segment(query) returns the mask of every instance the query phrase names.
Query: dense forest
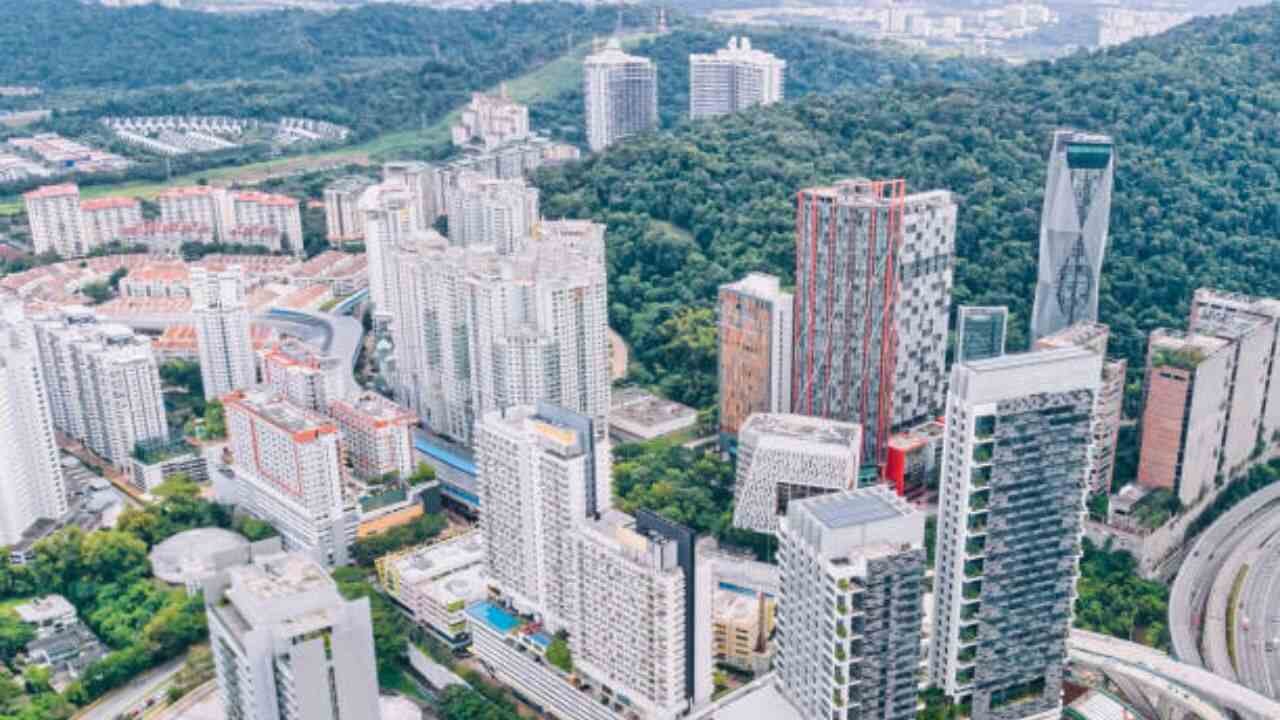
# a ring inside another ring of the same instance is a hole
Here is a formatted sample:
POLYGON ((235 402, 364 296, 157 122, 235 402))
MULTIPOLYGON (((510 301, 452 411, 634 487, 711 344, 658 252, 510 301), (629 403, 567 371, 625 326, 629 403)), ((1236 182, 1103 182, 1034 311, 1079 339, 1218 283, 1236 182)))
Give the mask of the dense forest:
POLYGON ((591 217, 609 224, 610 322, 631 343, 635 378, 703 408, 714 401, 714 318, 708 311, 718 286, 757 269, 793 280, 793 193, 806 186, 849 176, 904 177, 910 190, 950 189, 960 203, 954 304, 998 304, 1012 308, 1010 350, 1023 349, 1035 278, 1038 230, 1049 139, 1054 128, 1068 126, 1115 135, 1118 159, 1110 242, 1101 289, 1100 319, 1113 327, 1112 351, 1140 370, 1147 332, 1158 326, 1183 327, 1192 291, 1202 284, 1262 294, 1280 292, 1280 99, 1280 7, 1272 5, 1223 18, 1197 20, 1160 37, 1050 63, 1035 63, 966 84, 925 81, 838 95, 813 95, 781 106, 635 138, 600 156, 538 176, 547 217, 591 217))
POLYGON ((595 34, 608 33, 620 22, 627 28, 651 22, 652 12, 637 8, 593 8, 574 3, 502 4, 480 11, 438 10, 381 3, 339 13, 278 12, 251 16, 208 14, 168 9, 153 5, 118 10, 72 0, 0 3, 0 47, 5 48, 5 61, 0 66, 0 84, 34 84, 80 102, 74 117, 191 113, 273 118, 282 115, 314 117, 353 126, 360 136, 435 120, 465 101, 470 91, 486 88, 553 59, 595 34))

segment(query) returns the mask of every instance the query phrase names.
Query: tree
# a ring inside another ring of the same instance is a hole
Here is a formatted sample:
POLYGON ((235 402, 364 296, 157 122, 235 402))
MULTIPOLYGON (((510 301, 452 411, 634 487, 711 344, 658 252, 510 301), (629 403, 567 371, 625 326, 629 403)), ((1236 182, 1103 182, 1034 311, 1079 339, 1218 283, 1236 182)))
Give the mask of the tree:
POLYGON ((35 638, 34 628, 20 620, 12 610, 5 610, 0 613, 0 661, 11 662, 15 655, 25 650, 26 645, 35 638))
POLYGON ((546 658, 549 663, 567 673, 573 672, 573 664, 571 652, 566 637, 558 633, 553 639, 549 645, 545 653, 546 658))
POLYGON ((343 567, 335 570, 333 576, 343 597, 349 600, 363 598, 369 598, 372 619, 375 650, 380 682, 384 685, 394 685, 393 681, 401 672, 400 666, 407 653, 408 627, 403 617, 387 597, 376 590, 360 569, 352 567, 343 567))

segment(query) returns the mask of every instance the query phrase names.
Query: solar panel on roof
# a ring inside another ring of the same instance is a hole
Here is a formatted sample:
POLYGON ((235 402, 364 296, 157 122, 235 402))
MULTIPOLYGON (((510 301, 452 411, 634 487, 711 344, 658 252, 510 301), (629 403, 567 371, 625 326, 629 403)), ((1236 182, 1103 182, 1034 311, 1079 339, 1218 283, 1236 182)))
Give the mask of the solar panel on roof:
POLYGON ((871 494, 859 494, 851 496, 827 497, 813 503, 811 510, 816 518, 826 526, 836 529, 874 522, 896 517, 902 514, 899 508, 888 502, 884 498, 871 494))

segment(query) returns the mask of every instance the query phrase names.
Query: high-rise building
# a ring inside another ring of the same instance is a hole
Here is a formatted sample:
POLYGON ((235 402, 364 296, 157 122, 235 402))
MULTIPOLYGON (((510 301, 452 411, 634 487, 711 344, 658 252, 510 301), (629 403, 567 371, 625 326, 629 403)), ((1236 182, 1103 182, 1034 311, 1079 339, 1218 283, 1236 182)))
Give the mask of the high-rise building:
POLYGON ((141 204, 136 198, 116 197, 106 197, 81 201, 82 225, 88 247, 94 248, 124 240, 124 229, 135 226, 143 222, 141 204))
POLYGON ((884 486, 805 499, 791 504, 779 530, 781 591, 778 603, 775 665, 779 689, 804 718, 875 718, 879 720, 909 720, 916 717, 922 628, 925 558, 924 515, 884 486))
POLYGON ((243 271, 236 265, 221 271, 211 271, 201 267, 193 267, 190 272, 190 287, 205 400, 215 400, 233 391, 249 387, 256 382, 256 369, 251 339, 250 312, 246 302, 243 271))
POLYGON ((68 495, 64 480, 51 409, 51 395, 42 372, 42 362, 31 325, 24 317, 20 301, 12 300, 0 303, 0 544, 11 546, 18 542, 26 530, 39 519, 60 519, 68 510, 68 495))
POLYGON ((626 54, 616 39, 610 39, 605 46, 587 57, 584 62, 584 86, 586 131, 589 147, 594 152, 602 151, 624 137, 654 129, 658 126, 657 67, 650 59, 626 54))
POLYGON ((367 189, 360 200, 364 218, 369 279, 369 295, 375 314, 385 320, 396 314, 393 284, 396 280, 400 246, 411 241, 415 234, 417 202, 412 192, 405 186, 394 182, 385 182, 367 189))
POLYGON ((1097 321, 1101 269, 1107 246, 1114 172, 1114 149, 1111 137, 1058 129, 1054 136, 1048 164, 1048 176, 1041 221, 1038 279, 1031 326, 1033 340, 1054 333, 1080 322, 1097 321))
POLYGON ((591 418, 543 404, 536 407, 522 406, 486 413, 477 424, 477 466, 482 512, 480 526, 487 544, 486 565, 490 578, 520 611, 540 614, 552 629, 571 628, 579 616, 579 595, 570 578, 578 577, 578 530, 589 517, 597 517, 611 506, 611 494, 606 447, 597 446, 591 418))
POLYGON ((971 702, 973 720, 1057 719, 1061 713, 1063 676, 1068 659, 1066 643, 1072 620, 1089 469, 1091 414, 1104 360, 1098 353, 1075 347, 991 358, 953 366, 949 392, 936 554, 935 606, 929 680, 959 702, 971 702))
POLYGON ((1233 476, 1243 470, 1258 441, 1273 442, 1280 427, 1280 380, 1276 376, 1280 369, 1280 301, 1217 291, 1201 288, 1194 293, 1190 315, 1190 332, 1229 340, 1235 345, 1236 369, 1231 380, 1231 405, 1219 470, 1228 476, 1233 476))
MULTIPOLYGON (((1193 505, 1212 487, 1224 454, 1224 436, 1233 435, 1233 442, 1241 433, 1227 433, 1234 421, 1228 417, 1232 402, 1232 379, 1235 374, 1237 359, 1234 344, 1224 338, 1158 329, 1149 337, 1142 436, 1137 481, 1146 488, 1162 488, 1172 491, 1185 506, 1193 505)), ((1258 398, 1256 384, 1245 394, 1258 398)), ((1237 425, 1243 432, 1247 427, 1247 421, 1237 425)), ((1256 441, 1256 430, 1247 440, 1256 441)))
POLYGON ((255 191, 241 191, 230 194, 233 223, 240 228, 269 228, 282 238, 283 247, 279 247, 301 257, 304 251, 300 206, 299 201, 286 196, 255 191))
POLYGON ((224 499, 273 525, 280 532, 287 550, 305 553, 326 566, 347 564, 348 548, 354 534, 343 495, 338 426, 328 418, 288 403, 282 396, 263 387, 224 395, 228 441, 233 459, 234 479, 224 499))
POLYGON ((35 322, 35 336, 49 394, 49 403, 55 427, 117 467, 126 467, 137 446, 167 445, 169 437, 157 361, 150 342, 123 325, 100 322, 92 312, 82 307, 71 307, 35 322))
POLYGON ((749 38, 731 37, 726 48, 719 49, 713 54, 691 54, 689 58, 690 68, 690 114, 693 119, 717 116, 742 110, 750 107, 770 105, 783 100, 786 62, 769 53, 752 48, 749 38))
POLYGON ((721 436, 726 445, 730 444, 747 418, 755 413, 786 413, 790 411, 791 395, 791 355, 793 296, 780 290, 780 280, 775 276, 752 273, 741 280, 719 288, 719 384, 721 436))
POLYGON ((160 208, 161 221, 166 224, 179 224, 207 228, 214 231, 220 242, 229 242, 229 234, 235 223, 231 212, 227 189, 210 186, 189 186, 169 189, 158 194, 156 200, 160 208))
POLYGON ((206 581, 204 593, 211 647, 223 711, 227 720, 337 720, 348 718, 378 720, 380 712, 371 612, 368 598, 345 600, 327 571, 305 555, 277 554, 254 558, 251 564, 231 567, 206 581))
POLYGON ((329 405, 329 413, 338 425, 344 450, 355 474, 362 478, 377 478, 393 472, 407 479, 415 469, 411 431, 418 418, 410 411, 371 391, 366 391, 354 397, 336 400, 329 405))
POLYGON ((397 285, 404 301, 392 324, 401 402, 414 408, 432 429, 470 445, 476 420, 490 410, 547 401, 596 418, 598 433, 605 433, 610 388, 608 360, 606 287, 603 248, 603 228, 590 223, 542 223, 534 239, 514 255, 500 255, 490 245, 472 248, 450 247, 435 233, 399 255, 397 285))
POLYGON ((958 325, 955 358, 955 363, 959 363, 996 357, 1004 354, 1007 334, 1008 308, 1004 306, 959 306, 958 311, 958 325))
POLYGON ((577 602, 582 611, 569 637, 575 664, 628 698, 650 718, 676 718, 689 707, 690 657, 687 583, 693 581, 681 566, 677 541, 641 527, 631 516, 611 509, 596 520, 584 523, 578 533, 579 543, 577 602))
POLYGON ((34 252, 38 254, 53 253, 65 258, 82 257, 88 254, 93 248, 83 224, 79 189, 74 183, 40 187, 24 194, 24 203, 28 219, 34 252))
POLYGON ((539 218, 539 191, 518 179, 504 180, 492 179, 470 172, 460 178, 450 197, 448 212, 448 238, 451 246, 470 246, 491 245, 499 254, 508 255, 517 252, 526 242, 539 218))
POLYGON ((347 367, 342 360, 334 356, 324 354, 314 347, 295 338, 287 338, 273 344, 259 353, 262 382, 284 396, 287 401, 302 408, 323 414, 328 413, 331 403, 345 396, 350 380, 346 375, 347 367))
POLYGON ((331 245, 342 246, 348 243, 362 243, 365 237, 365 216, 360 207, 360 199, 367 188, 374 184, 373 179, 357 176, 350 176, 337 179, 324 189, 324 198, 327 239, 331 245))
POLYGON ((383 182, 388 185, 402 187, 409 191, 411 199, 411 228, 425 230, 431 228, 437 219, 446 212, 445 200, 441 194, 437 178, 438 170, 428 163, 409 161, 385 163, 383 167, 383 182))
POLYGON ((774 414, 755 414, 748 418, 740 430, 733 520, 735 527, 766 533, 777 533, 779 518, 785 516, 790 502, 813 496, 857 488, 863 430, 855 424, 798 415, 774 414))
MULTIPOLYGON (((1104 361, 1101 380, 1095 399, 1092 421, 1092 446, 1089 486, 1091 493, 1110 493, 1115 461, 1117 440, 1122 417, 1127 364, 1125 360, 1104 361)), ((1092 351, 1105 358, 1109 336, 1109 326, 1097 323, 1080 323, 1035 341, 1033 349, 1038 350, 1068 347, 1081 347, 1092 351)))
POLYGON ((473 93, 470 103, 462 110, 458 124, 451 128, 453 145, 465 148, 476 147, 490 149, 507 142, 527 139, 530 134, 528 107, 511 100, 504 82, 496 95, 473 93))
POLYGON ((949 192, 935 191, 907 196, 904 181, 845 180, 828 187, 809 188, 799 193, 797 207, 796 276, 791 409, 797 413, 859 423, 863 428, 862 461, 868 465, 883 465, 891 428, 907 428, 933 416, 941 408, 945 382, 945 355, 953 271, 956 205, 949 192))

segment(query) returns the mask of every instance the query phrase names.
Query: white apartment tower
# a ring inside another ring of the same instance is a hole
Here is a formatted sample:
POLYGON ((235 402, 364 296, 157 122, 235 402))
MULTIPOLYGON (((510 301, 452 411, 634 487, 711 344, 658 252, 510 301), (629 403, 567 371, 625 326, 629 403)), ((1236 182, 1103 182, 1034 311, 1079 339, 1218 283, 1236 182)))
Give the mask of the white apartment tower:
POLYGON ((528 106, 510 100, 505 83, 500 86, 498 94, 492 95, 473 93, 470 103, 462 110, 459 123, 451 128, 452 143, 456 146, 466 148, 476 147, 488 150, 507 142, 527 139, 530 134, 528 106))
POLYGON ((390 185, 399 186, 409 191, 413 201, 413 227, 419 230, 425 230, 431 228, 439 216, 446 212, 445 203, 438 185, 436 168, 429 164, 420 162, 403 161, 383 164, 383 182, 390 185))
POLYGON ((579 532, 579 544, 577 600, 582 610, 569 639, 575 662, 587 675, 601 679, 631 700, 649 718, 676 718, 687 708, 686 673, 689 646, 686 640, 686 577, 679 563, 678 544, 656 533, 642 533, 631 516, 612 509, 597 520, 585 523, 579 532))
POLYGON ((295 338, 287 338, 262 351, 259 356, 262 381, 284 396, 289 402, 302 408, 323 414, 328 412, 330 404, 344 396, 348 388, 349 379, 346 373, 346 366, 339 358, 322 353, 317 349, 295 338))
POLYGON ((952 371, 946 418, 936 555, 935 607, 929 680, 959 702, 970 701, 973 720, 1055 720, 1061 715, 1063 674, 1067 663, 1067 639, 1072 620, 1090 460, 1092 411, 1103 367, 1103 356, 1090 350, 1074 347, 978 360, 956 365, 952 371))
POLYGON ((480 527, 487 545, 486 564, 489 577, 522 612, 540 615, 551 629, 571 629, 578 620, 580 604, 573 579, 578 576, 578 528, 610 507, 611 493, 608 468, 607 447, 597 447, 590 418, 547 405, 523 406, 486 413, 477 425, 477 469, 482 507, 480 527))
POLYGON ((250 315, 245 296, 243 270, 234 266, 222 271, 213 271, 200 267, 192 267, 190 277, 192 312, 195 322, 201 373, 206 400, 215 400, 233 391, 251 386, 256 382, 256 371, 251 338, 250 315))
POLYGON ((467 173, 462 176, 450 197, 448 211, 448 238, 451 246, 472 246, 491 245, 499 254, 508 255, 515 253, 525 244, 539 218, 539 191, 519 179, 504 180, 487 178, 476 173, 467 173))
POLYGON ((392 324, 402 403, 414 408, 433 429, 470 445, 476 420, 491 410, 546 401, 593 417, 602 437, 609 404, 606 283, 603 250, 603 228, 591 223, 543 223, 533 240, 513 255, 500 255, 490 245, 471 248, 452 247, 436 234, 417 243, 412 252, 402 254, 398 265, 403 307, 392 324))
POLYGON ((302 256, 304 249, 300 205, 298 200, 286 196, 253 191, 243 191, 231 194, 230 199, 234 225, 239 228, 268 228, 279 234, 285 241, 287 250, 295 255, 302 256))
POLYGON ((187 186, 169 189, 158 194, 156 199, 160 209, 161 221, 166 224, 194 225, 212 230, 221 242, 230 242, 230 232, 235 223, 230 206, 227 189, 209 186, 187 186))
POLYGON ((717 116, 739 111, 750 107, 770 105, 783 99, 786 62, 769 53, 752 48, 749 38, 731 37, 726 48, 719 49, 713 54, 690 54, 690 115, 694 119, 717 116))
POLYGON ((360 200, 366 189, 375 183, 370 178, 356 176, 349 176, 338 179, 325 188, 324 195, 327 240, 332 245, 340 247, 346 244, 363 242, 365 237, 365 218, 360 206, 360 200))
POLYGON ((234 459, 235 482, 227 499, 277 528, 283 538, 286 549, 305 553, 325 566, 342 565, 348 563, 348 549, 354 529, 349 523, 342 488, 342 475, 337 425, 328 418, 288 403, 282 396, 264 387, 230 394, 224 397, 229 446, 234 459))
POLYGON ((411 411, 371 391, 366 391, 353 398, 336 400, 329 405, 329 413, 337 423, 341 436, 343 449, 356 475, 362 478, 376 478, 393 472, 404 478, 409 478, 415 467, 411 432, 418 418, 411 411))
POLYGON ((786 516, 788 503, 812 496, 857 488, 862 440, 861 427, 855 424, 797 415, 760 413, 749 417, 739 432, 738 457, 733 520, 735 527, 771 534, 777 532, 780 518, 786 516))
POLYGON ((363 217, 369 278, 369 296, 377 315, 388 318, 395 314, 392 283, 396 282, 399 247, 413 237, 417 220, 417 203, 413 194, 406 186, 389 181, 369 187, 361 196, 360 204, 363 217))
POLYGON ((50 405, 50 395, 41 369, 42 361, 38 352, 32 327, 25 319, 20 302, 8 301, 0 305, 0 465, 0 544, 7 546, 15 544, 33 523, 41 519, 56 519, 67 513, 68 501, 50 405))
POLYGON ((63 258, 83 257, 93 249, 82 221, 79 187, 73 183, 40 187, 24 194, 24 203, 28 218, 34 251, 37 254, 54 253, 63 258))
POLYGON ((210 641, 220 696, 227 720, 378 720, 380 713, 371 613, 368 599, 344 600, 327 571, 305 555, 279 554, 255 557, 250 565, 231 567, 204 582, 210 641))
POLYGON ((778 602, 775 668, 781 694, 806 718, 909 720, 916 718, 921 641, 925 562, 924 515, 884 486, 815 497, 790 504, 779 531, 780 596, 778 602))
POLYGON ((650 59, 626 54, 616 39, 611 38, 604 47, 587 57, 584 62, 584 87, 586 132, 590 149, 594 152, 602 151, 621 138, 654 129, 658 126, 658 116, 656 66, 650 59))
POLYGON ((117 467, 125 467, 137 446, 164 445, 169 438, 157 361, 149 341, 122 325, 99 322, 91 311, 80 307, 70 307, 35 323, 35 336, 40 352, 54 425, 65 434, 81 442, 92 451, 117 467))
POLYGON ((125 228, 136 226, 143 222, 140 202, 136 198, 114 197, 106 197, 86 200, 81 203, 82 226, 85 233, 88 246, 94 248, 122 240, 125 228))

